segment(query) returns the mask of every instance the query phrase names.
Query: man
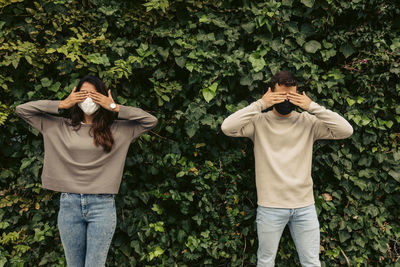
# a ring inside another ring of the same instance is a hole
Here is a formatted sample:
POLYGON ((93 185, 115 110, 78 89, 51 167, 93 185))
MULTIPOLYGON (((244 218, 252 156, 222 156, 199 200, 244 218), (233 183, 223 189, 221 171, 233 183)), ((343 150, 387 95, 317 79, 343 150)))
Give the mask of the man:
POLYGON ((321 266, 319 259, 320 235, 319 224, 314 204, 313 187, 311 172, 313 142, 319 139, 343 139, 349 137, 353 132, 352 126, 342 117, 336 113, 326 109, 311 100, 304 92, 301 94, 297 93, 297 82, 293 74, 287 71, 280 71, 271 78, 271 86, 262 98, 226 118, 221 127, 222 131, 228 136, 237 137, 248 137, 253 141, 254 147, 257 195, 258 199, 257 218, 256 218, 259 246, 257 254, 259 267, 274 266, 275 258, 282 233, 286 225, 288 225, 298 253, 302 266, 321 266), (292 110, 297 106, 306 111, 300 113, 292 110), (271 111, 262 114, 262 110, 273 107, 271 111))

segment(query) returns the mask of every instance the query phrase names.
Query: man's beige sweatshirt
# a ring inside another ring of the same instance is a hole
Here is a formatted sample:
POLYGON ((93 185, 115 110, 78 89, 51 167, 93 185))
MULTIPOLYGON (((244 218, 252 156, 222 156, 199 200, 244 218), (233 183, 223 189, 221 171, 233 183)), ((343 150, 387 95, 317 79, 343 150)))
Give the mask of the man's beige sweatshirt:
POLYGON ((297 208, 304 207, 314 204, 313 187, 313 181, 311 175, 313 142, 319 139, 343 139, 352 135, 353 129, 346 119, 314 102, 310 104, 308 111, 300 113, 292 111, 290 117, 280 117, 272 111, 261 113, 266 107, 264 101, 261 99, 227 117, 220 128, 226 135, 234 137, 248 137, 253 141, 254 147, 256 182, 258 205, 273 208, 297 208))

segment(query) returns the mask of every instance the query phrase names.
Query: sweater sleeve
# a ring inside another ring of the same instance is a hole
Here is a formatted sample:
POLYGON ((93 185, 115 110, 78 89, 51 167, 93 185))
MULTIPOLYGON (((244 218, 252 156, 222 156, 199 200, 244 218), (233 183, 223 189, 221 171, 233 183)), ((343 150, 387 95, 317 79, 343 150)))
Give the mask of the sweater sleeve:
POLYGON ((58 114, 59 111, 58 108, 60 101, 58 100, 40 100, 36 101, 32 101, 16 106, 16 111, 17 115, 23 119, 33 127, 41 132, 43 132, 51 122, 57 120, 57 116, 53 116, 50 114, 58 114))
POLYGON ((254 126, 252 120, 256 115, 261 114, 261 111, 266 108, 263 100, 259 99, 248 106, 232 114, 225 119, 221 125, 221 129, 225 135, 235 137, 247 137, 252 139, 254 132, 254 126))
POLYGON ((352 135, 353 129, 349 122, 341 116, 335 112, 329 110, 322 106, 321 106, 314 102, 313 101, 310 105, 308 112, 313 113, 317 119, 315 123, 314 130, 314 139, 344 139, 352 135))
POLYGON ((157 118, 139 108, 131 107, 127 106, 119 105, 118 119, 126 120, 127 125, 132 128, 132 138, 137 138, 142 134, 150 130, 156 126, 158 121, 157 118))

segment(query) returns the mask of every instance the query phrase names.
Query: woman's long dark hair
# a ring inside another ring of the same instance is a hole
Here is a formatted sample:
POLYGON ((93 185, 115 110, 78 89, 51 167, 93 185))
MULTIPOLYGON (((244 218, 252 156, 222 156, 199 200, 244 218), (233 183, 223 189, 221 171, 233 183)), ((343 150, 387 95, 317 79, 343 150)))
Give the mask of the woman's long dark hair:
MULTIPOLYGON (((96 146, 102 146, 105 152, 110 152, 113 145, 114 141, 110 127, 114 120, 114 116, 113 112, 106 109, 100 106, 100 107, 94 114, 93 124, 90 129, 89 134, 93 137, 93 141, 96 146)), ((95 86, 96 90, 103 95, 108 96, 107 88, 103 82, 99 78, 89 75, 85 75, 80 81, 76 88, 76 92, 79 92, 83 84, 83 83, 87 82, 95 86)), ((84 114, 83 112, 76 103, 70 110, 70 114, 71 124, 77 132, 81 128, 81 124, 84 119, 84 114)))

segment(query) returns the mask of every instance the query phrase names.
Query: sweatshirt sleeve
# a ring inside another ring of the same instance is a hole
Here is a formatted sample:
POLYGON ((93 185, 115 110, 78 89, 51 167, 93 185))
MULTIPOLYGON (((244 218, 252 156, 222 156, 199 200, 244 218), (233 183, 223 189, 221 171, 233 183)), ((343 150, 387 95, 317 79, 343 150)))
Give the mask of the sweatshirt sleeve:
POLYGON ((343 139, 347 138, 352 135, 353 129, 349 122, 337 113, 327 109, 325 107, 321 106, 314 102, 313 101, 310 105, 308 112, 313 113, 317 119, 314 128, 314 139, 343 139))
POLYGON ((16 111, 17 115, 23 119, 29 124, 36 129, 42 132, 47 128, 47 126, 59 118, 50 114, 58 114, 59 112, 58 108, 60 101, 58 100, 39 100, 37 101, 33 101, 22 104, 16 107, 16 111))
POLYGON ((265 103, 261 98, 248 106, 232 114, 225 119, 221 125, 221 129, 225 135, 235 137, 247 137, 252 139, 254 132, 254 126, 252 120, 256 115, 261 114, 261 111, 266 108, 265 103))
POLYGON ((131 107, 127 106, 119 105, 118 119, 128 120, 126 122, 128 126, 132 128, 132 138, 136 138, 155 127, 158 121, 157 118, 139 108, 131 107))

